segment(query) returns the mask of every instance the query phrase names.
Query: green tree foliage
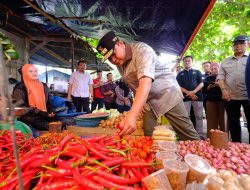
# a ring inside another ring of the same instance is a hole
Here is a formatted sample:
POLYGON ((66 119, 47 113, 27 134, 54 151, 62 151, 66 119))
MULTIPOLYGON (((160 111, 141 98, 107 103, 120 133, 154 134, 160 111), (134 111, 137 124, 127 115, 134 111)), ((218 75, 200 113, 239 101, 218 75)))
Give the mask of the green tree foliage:
POLYGON ((191 45, 188 49, 185 55, 193 55, 196 64, 200 64, 205 61, 214 61, 219 62, 232 54, 232 41, 234 37, 241 34, 250 36, 250 0, 217 0, 213 10, 212 11, 191 45))

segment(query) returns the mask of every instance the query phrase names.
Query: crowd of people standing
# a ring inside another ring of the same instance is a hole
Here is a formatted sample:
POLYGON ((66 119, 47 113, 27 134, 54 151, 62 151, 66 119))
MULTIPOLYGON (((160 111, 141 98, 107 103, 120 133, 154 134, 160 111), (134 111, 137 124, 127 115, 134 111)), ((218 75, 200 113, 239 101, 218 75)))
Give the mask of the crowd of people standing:
POLYGON ((106 77, 107 77, 106 81, 103 81, 102 76, 102 70, 96 70, 97 78, 92 80, 90 74, 86 72, 86 64, 85 60, 80 60, 78 63, 78 70, 72 73, 69 80, 68 96, 67 97, 68 99, 73 101, 73 102, 76 107, 77 112, 84 112, 88 113, 92 112, 97 109, 105 108, 107 110, 114 109, 118 109, 118 111, 122 113, 129 110, 131 106, 131 101, 132 96, 131 91, 127 85, 122 81, 114 81, 112 72, 107 73, 106 77))
MULTIPOLYGON (((247 88, 249 88, 249 81, 248 77, 250 76, 249 69, 247 65, 247 58, 250 65, 249 57, 246 51, 248 46, 249 40, 248 36, 240 35, 233 40, 233 56, 228 57, 219 64, 214 62, 204 62, 202 65, 205 73, 202 75, 200 71, 192 68, 193 60, 193 56, 185 56, 183 59, 184 69, 181 71, 176 69, 177 75, 177 80, 180 86, 184 96, 184 103, 191 118, 190 109, 192 105, 195 121, 195 127, 201 138, 203 138, 203 120, 202 122, 203 112, 202 104, 203 102, 207 123, 207 133, 208 137, 210 129, 218 129, 226 132, 230 132, 231 139, 235 142, 241 142, 241 128, 240 117, 244 114, 246 121, 246 127, 250 133, 250 107, 249 98, 247 92, 247 88)), ((249 143, 250 141, 250 135, 249 137, 249 143)))

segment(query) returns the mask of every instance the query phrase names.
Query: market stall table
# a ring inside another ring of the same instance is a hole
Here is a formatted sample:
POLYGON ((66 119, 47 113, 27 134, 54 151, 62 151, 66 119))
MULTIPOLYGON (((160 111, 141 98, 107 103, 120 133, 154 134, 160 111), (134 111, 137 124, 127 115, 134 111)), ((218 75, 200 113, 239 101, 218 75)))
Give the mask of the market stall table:
MULTIPOLYGON (((70 132, 74 133, 75 135, 82 136, 96 136, 105 134, 109 135, 113 135, 119 131, 115 128, 110 128, 94 127, 96 128, 90 127, 85 127, 71 126, 67 126, 67 130, 70 132)), ((130 135, 135 136, 143 136, 144 134, 143 130, 142 129, 138 129, 130 135)))

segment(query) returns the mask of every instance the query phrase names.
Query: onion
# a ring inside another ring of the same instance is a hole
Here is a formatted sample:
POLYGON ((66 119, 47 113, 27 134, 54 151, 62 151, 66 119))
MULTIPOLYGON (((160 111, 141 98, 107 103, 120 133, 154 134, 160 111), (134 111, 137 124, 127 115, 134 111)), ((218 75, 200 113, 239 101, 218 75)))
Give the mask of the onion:
POLYGON ((239 159, 238 158, 233 156, 232 158, 231 156, 231 161, 234 163, 238 163, 239 159))
POLYGON ((237 168, 236 171, 237 174, 241 174, 245 173, 245 170, 242 168, 237 168))
POLYGON ((217 169, 231 169, 235 171, 240 174, 242 173, 249 174, 250 174, 250 145, 246 144, 235 143, 229 142, 229 149, 217 149, 212 146, 209 139, 208 139, 204 141, 201 140, 197 141, 180 141, 179 146, 179 154, 184 157, 187 153, 191 153, 199 155, 199 156, 208 161, 209 165, 210 164, 217 169))
POLYGON ((229 163, 227 163, 224 165, 228 168, 232 168, 232 164, 228 162, 229 163))
POLYGON ((227 158, 231 157, 231 154, 228 150, 226 153, 225 151, 225 155, 227 158))

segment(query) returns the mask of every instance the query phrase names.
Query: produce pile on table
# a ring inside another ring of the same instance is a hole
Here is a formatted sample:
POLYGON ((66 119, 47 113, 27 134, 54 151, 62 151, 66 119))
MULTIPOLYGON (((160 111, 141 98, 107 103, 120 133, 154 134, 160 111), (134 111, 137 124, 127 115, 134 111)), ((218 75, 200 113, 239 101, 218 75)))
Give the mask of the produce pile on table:
MULTIPOLYGON (((98 127, 109 128, 116 128, 116 127, 120 121, 124 119, 124 118, 128 113, 129 112, 125 112, 123 113, 118 115, 118 116, 110 118, 106 120, 102 120, 99 125, 98 127)), ((140 113, 137 119, 137 129, 142 129, 143 125, 143 113, 140 113)))
POLYGON ((114 118, 120 115, 120 112, 116 109, 111 109, 107 110, 103 108, 99 109, 97 109, 92 112, 93 113, 109 113, 109 118, 114 118))
POLYGON ((207 186, 208 190, 249 190, 250 188, 250 176, 245 174, 237 175, 234 171, 224 170, 218 170, 218 172, 214 171, 211 174, 208 178, 208 181, 207 186))
MULTIPOLYGON (((3 173, 7 172, 10 169, 15 165, 14 155, 13 148, 11 133, 9 131, 5 130, 1 131, 0 132, 0 178, 2 177, 3 173)), ((20 131, 16 131, 16 137, 17 145, 19 149, 20 155, 23 155, 31 149, 32 149, 32 143, 31 143, 33 140, 27 141, 26 136, 20 131)))
POLYGON ((44 147, 48 147, 52 146, 57 145, 68 135, 71 134, 71 133, 65 130, 63 131, 65 132, 59 133, 46 133, 41 136, 38 137, 34 139, 34 143, 38 145, 43 145, 44 147))
POLYGON ((208 163, 212 166, 217 169, 223 169, 232 170, 236 172, 238 174, 246 174, 250 175, 250 146, 249 144, 229 142, 229 149, 217 149, 213 147, 210 143, 209 139, 205 141, 201 140, 195 141, 179 141, 178 146, 180 156, 184 157, 186 154, 190 153, 198 155, 208 161, 208 163))
MULTIPOLYGON (((19 140, 18 143, 24 143, 20 145, 20 163, 22 171, 23 182, 26 189, 32 189, 36 190, 41 189, 96 189, 113 188, 118 189, 131 190, 142 189, 141 179, 154 172, 153 164, 155 160, 154 155, 151 151, 152 147, 152 138, 148 137, 143 137, 137 138, 129 136, 121 138, 118 136, 109 136, 105 135, 84 139, 76 137, 72 134, 67 134, 59 144, 55 145, 51 143, 46 146, 40 140, 30 139, 26 141, 19 140)), ((12 147, 1 146, 1 163, 0 189, 18 189, 18 181, 15 162, 13 160, 13 155, 8 154, 12 147), (12 162, 8 162, 11 157, 12 162), (2 162, 4 159, 6 162, 2 162), (7 161, 8 166, 6 166, 7 161)), ((11 140, 5 136, 1 136, 1 145, 8 144, 12 145, 11 140)))

